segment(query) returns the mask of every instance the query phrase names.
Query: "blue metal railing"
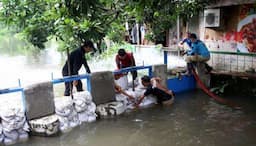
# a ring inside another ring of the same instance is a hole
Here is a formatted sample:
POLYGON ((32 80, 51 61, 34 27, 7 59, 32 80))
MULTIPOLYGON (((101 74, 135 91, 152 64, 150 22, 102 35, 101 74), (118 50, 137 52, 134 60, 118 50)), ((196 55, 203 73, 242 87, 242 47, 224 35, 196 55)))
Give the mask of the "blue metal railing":
POLYGON ((26 107, 25 103, 26 105, 25 99, 24 88, 21 87, 21 83, 19 78, 18 82, 19 86, 18 87, 14 87, 2 89, 0 89, 0 96, 2 94, 6 94, 18 92, 21 92, 22 96, 22 102, 23 110, 26 111, 26 107))
POLYGON ((139 70, 148 69, 148 76, 151 77, 153 76, 152 71, 152 66, 134 66, 132 67, 123 68, 121 69, 113 72, 113 74, 127 73, 125 72, 127 72, 139 70))
POLYGON ((52 75, 52 83, 55 84, 66 82, 71 82, 76 80, 85 79, 86 79, 87 83, 87 89, 90 93, 91 91, 91 79, 90 74, 81 74, 83 75, 78 75, 66 76, 62 78, 55 79, 54 80, 52 75))

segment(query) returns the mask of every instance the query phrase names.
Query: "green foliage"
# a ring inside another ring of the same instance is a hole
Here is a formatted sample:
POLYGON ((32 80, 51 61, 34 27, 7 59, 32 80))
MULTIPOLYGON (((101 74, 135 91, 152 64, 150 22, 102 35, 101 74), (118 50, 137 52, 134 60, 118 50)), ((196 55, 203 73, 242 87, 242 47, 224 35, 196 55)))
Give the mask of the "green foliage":
POLYGON ((64 48, 68 47, 73 48, 82 42, 86 39, 92 40, 96 42, 102 40, 109 31, 112 25, 115 21, 119 21, 119 11, 116 7, 112 7, 111 2, 102 0, 101 1, 97 0, 96 1, 92 0, 36 0, 38 1, 32 0, 2 0, 2 9, 0 9, 0 20, 4 22, 7 25, 12 26, 17 26, 19 32, 23 34, 25 39, 42 50, 45 46, 43 44, 54 36, 58 40, 63 42, 64 48))
POLYGON ((145 37, 149 40, 154 41, 158 40, 159 41, 163 41, 163 36, 165 35, 165 31, 171 27, 176 23, 177 18, 178 14, 182 19, 186 21, 190 19, 193 15, 197 13, 205 7, 210 1, 212 2, 215 0, 153 0, 149 1, 145 0, 130 0, 128 3, 130 4, 126 6, 126 11, 129 11, 130 13, 129 17, 136 18, 137 23, 138 22, 145 23, 149 28, 152 32, 151 34, 147 34, 145 37))
POLYGON ((148 39, 153 40, 159 40, 163 39, 164 32, 174 24, 178 15, 179 15, 186 20, 205 6, 210 0, 128 0, 66 0, 2 0, 0 3, 2 7, 0 9, 0 22, 4 22, 7 26, 12 26, 16 32, 21 33, 24 39, 41 49, 44 49, 46 42, 51 39, 54 38, 61 43, 62 50, 65 50, 67 47, 71 49, 75 48, 82 43, 85 39, 89 39, 100 45, 104 37, 108 36, 108 38, 115 42, 120 42, 124 39, 125 29, 124 25, 126 21, 133 22, 145 23, 149 28, 152 33, 147 36, 148 39))

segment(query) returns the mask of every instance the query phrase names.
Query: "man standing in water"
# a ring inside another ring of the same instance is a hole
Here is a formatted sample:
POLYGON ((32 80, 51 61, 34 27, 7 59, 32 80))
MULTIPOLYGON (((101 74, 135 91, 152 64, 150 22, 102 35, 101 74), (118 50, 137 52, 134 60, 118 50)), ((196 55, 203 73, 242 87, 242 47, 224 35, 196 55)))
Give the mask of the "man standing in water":
POLYGON ((173 91, 172 91, 168 89, 164 86, 161 83, 161 79, 159 77, 155 77, 151 78, 148 76, 144 76, 141 78, 141 82, 144 87, 146 87, 146 90, 143 95, 140 96, 137 103, 136 102, 136 106, 140 106, 139 105, 143 100, 145 97, 151 94, 157 97, 157 103, 160 104, 169 105, 173 104, 174 100, 174 95, 173 91))
MULTIPOLYGON (((78 73, 83 64, 87 73, 91 73, 90 69, 88 65, 85 57, 85 53, 88 53, 94 50, 95 50, 94 46, 92 42, 88 40, 86 40, 80 47, 73 51, 72 51, 68 57, 70 59, 68 59, 63 67, 62 71, 62 75, 65 76, 69 76, 69 65, 70 67, 70 75, 78 75, 78 73)), ((64 96, 70 96, 70 92, 72 89, 74 83, 75 87, 76 85, 77 91, 83 91, 82 83, 81 80, 76 80, 78 81, 73 81, 73 84, 70 84, 70 82, 65 82, 65 89, 64 96)))

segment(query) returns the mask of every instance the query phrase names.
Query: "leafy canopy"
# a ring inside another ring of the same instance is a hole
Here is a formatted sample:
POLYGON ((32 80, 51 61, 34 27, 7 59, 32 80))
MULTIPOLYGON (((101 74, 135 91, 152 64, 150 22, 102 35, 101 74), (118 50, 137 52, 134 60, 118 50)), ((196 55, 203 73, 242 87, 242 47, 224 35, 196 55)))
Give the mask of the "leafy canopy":
POLYGON ((21 33, 24 39, 41 49, 45 48, 44 43, 48 41, 49 39, 54 38, 61 42, 63 50, 67 47, 73 48, 81 43, 85 39, 89 39, 99 44, 106 36, 110 39, 116 42, 122 41, 125 33, 125 22, 135 22, 144 23, 152 30, 152 40, 156 40, 161 38, 164 31, 172 26, 175 22, 178 15, 185 19, 189 19, 190 18, 207 4, 209 0, 2 0, 0 3, 0 22, 4 22, 8 26, 12 26, 19 33, 21 33))

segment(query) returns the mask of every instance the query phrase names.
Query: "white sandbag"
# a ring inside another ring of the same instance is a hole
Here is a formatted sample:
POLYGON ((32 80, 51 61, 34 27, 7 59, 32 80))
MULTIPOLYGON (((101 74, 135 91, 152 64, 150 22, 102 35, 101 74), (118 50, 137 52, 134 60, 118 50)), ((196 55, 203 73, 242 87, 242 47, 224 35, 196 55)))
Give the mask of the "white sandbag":
POLYGON ((90 122, 95 122, 96 120, 97 115, 95 113, 93 114, 88 115, 88 117, 87 122, 92 123, 90 122))
POLYGON ((87 122, 88 120, 88 116, 86 112, 82 112, 78 113, 78 119, 82 122, 87 122))
POLYGON ((3 133, 5 137, 4 140, 6 139, 11 140, 16 143, 18 139, 19 135, 17 131, 18 130, 7 131, 3 130, 3 133))
POLYGON ((4 138, 3 142, 5 146, 6 145, 12 145, 16 143, 17 141, 18 140, 14 140, 9 138, 4 138))
POLYGON ((86 110, 87 108, 87 106, 84 98, 78 97, 80 98, 73 99, 75 107, 74 105, 74 107, 77 113, 78 112, 82 112, 86 110))
POLYGON ((128 89, 128 79, 127 75, 125 75, 121 77, 117 80, 115 80, 115 83, 121 87, 121 89, 125 90, 128 89))
POLYGON ((30 124, 32 134, 36 135, 49 136, 53 135, 58 133, 59 129, 59 125, 60 125, 58 117, 56 115, 53 115, 45 117, 42 118, 29 121, 29 126, 30 124))
POLYGON ((125 110, 126 108, 124 104, 124 103, 116 101, 115 102, 105 103, 107 104, 102 104, 98 105, 96 109, 96 113, 97 113, 101 116, 109 116, 118 115, 122 114, 125 110))
POLYGON ((4 136, 2 126, 0 122, 0 142, 1 144, 4 138, 4 136))
POLYGON ((115 97, 116 101, 125 102, 127 102, 127 96, 126 96, 122 94, 116 94, 115 97))
POLYGON ((87 101, 92 101, 92 97, 90 92, 88 91, 83 91, 79 92, 75 92, 73 95, 74 99, 80 98, 84 98, 86 102, 87 101))
POLYGON ((68 126, 70 125, 69 121, 67 117, 64 117, 58 116, 58 118, 60 122, 60 130, 62 133, 66 133, 72 130, 72 127, 68 126))
POLYGON ((12 121, 16 116, 16 109, 14 108, 3 108, 5 109, 1 110, 0 115, 2 120, 7 121, 12 121))
POLYGON ((95 113, 81 112, 82 113, 78 113, 79 120, 82 122, 90 122, 88 123, 96 121, 97 114, 95 113))
POLYGON ((28 140, 29 139, 29 135, 28 134, 25 130, 21 129, 20 129, 17 131, 19 135, 18 141, 20 142, 24 142, 28 140))
POLYGON ((89 113, 95 113, 96 109, 96 104, 93 102, 89 102, 91 103, 87 103, 87 108, 86 112, 89 113))
POLYGON ((73 128, 81 124, 81 121, 79 120, 77 112, 74 110, 70 116, 68 117, 69 121, 69 126, 73 128))
POLYGON ((139 106, 141 107, 145 107, 153 104, 157 104, 157 100, 156 97, 149 95, 150 96, 146 96, 140 104, 139 106))
POLYGON ((55 111, 57 115, 64 116, 68 117, 73 111, 74 110, 73 103, 73 102, 70 97, 61 97, 56 99, 55 100, 55 111))
POLYGON ((0 144, 3 142, 4 138, 4 134, 0 134, 0 144))
POLYGON ((10 131, 22 128, 24 124, 26 121, 25 115, 23 111, 21 109, 17 108, 7 108, 9 109, 4 109, 2 112, 1 110, 2 125, 5 131, 10 131))
POLYGON ((7 131, 15 130, 23 128, 23 126, 26 122, 26 121, 25 117, 19 118, 15 117, 17 118, 15 118, 10 121, 5 121, 3 120, 2 122, 3 128, 7 131))

